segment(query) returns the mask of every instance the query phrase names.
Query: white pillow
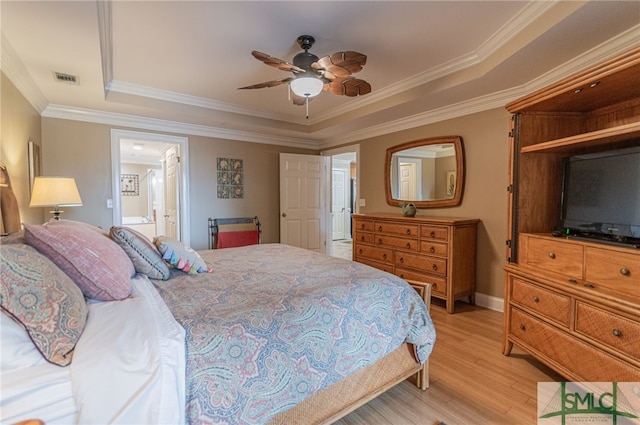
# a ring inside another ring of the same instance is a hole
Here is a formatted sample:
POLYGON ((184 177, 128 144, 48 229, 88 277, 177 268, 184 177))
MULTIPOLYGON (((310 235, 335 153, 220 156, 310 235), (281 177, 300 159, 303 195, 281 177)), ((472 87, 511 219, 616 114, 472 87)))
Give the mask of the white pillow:
POLYGON ((46 362, 43 356, 37 349, 24 328, 10 317, 3 311, 0 314, 0 346, 0 364, 2 372, 8 371, 14 369, 34 366, 46 362))

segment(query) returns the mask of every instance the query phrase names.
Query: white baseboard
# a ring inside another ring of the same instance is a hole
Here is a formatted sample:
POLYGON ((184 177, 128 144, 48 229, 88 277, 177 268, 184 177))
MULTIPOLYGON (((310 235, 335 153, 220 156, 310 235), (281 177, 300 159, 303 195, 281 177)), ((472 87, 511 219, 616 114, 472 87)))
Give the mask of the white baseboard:
POLYGON ((504 300, 501 298, 481 293, 476 292, 475 299, 476 305, 493 310, 501 312, 504 312, 504 300))

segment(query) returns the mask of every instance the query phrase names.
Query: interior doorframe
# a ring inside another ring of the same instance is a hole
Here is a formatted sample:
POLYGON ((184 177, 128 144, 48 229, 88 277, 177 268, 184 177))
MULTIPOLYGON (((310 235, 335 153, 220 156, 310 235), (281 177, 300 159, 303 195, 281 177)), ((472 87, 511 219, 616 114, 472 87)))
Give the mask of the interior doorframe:
MULTIPOLYGON (((345 153, 355 152, 356 172, 356 193, 358 197, 360 193, 360 171, 361 167, 359 158, 360 154, 360 144, 354 144, 321 151, 321 156, 329 156, 331 159, 329 166, 328 178, 331 179, 331 172, 333 165, 332 156, 345 153)), ((330 180, 327 185, 326 196, 326 205, 330 215, 332 204, 332 196, 331 189, 332 183, 330 180)), ((330 216, 328 219, 327 232, 325 236, 325 241, 332 241, 332 220, 330 216)), ((327 242, 327 255, 332 255, 332 243, 327 242)), ((356 200, 355 210, 351 213, 359 213, 360 205, 358 200, 356 200)))
POLYGON ((111 152, 112 174, 112 183, 113 225, 122 225, 122 216, 121 193, 120 176, 121 172, 120 143, 120 139, 132 139, 147 142, 167 143, 179 145, 180 149, 180 197, 179 201, 180 221, 180 238, 186 245, 190 245, 190 218, 185 209, 189 205, 189 159, 188 138, 180 136, 116 129, 111 129, 111 152))

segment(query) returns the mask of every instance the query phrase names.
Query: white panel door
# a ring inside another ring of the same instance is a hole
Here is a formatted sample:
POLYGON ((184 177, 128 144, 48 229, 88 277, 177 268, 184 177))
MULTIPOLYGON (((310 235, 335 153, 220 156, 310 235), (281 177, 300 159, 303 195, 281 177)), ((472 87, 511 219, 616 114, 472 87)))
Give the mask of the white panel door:
POLYGON ((407 200, 417 200, 419 199, 417 191, 417 166, 415 163, 407 162, 402 162, 399 164, 400 180, 400 199, 407 200))
POLYGON ((176 147, 174 146, 165 151, 165 193, 164 200, 165 204, 164 211, 164 217, 165 233, 168 237, 179 240, 181 239, 179 232, 180 227, 179 222, 180 218, 179 213, 179 187, 180 189, 179 178, 180 174, 179 167, 179 154, 176 147))
POLYGON ((326 224, 327 209, 325 200, 327 173, 329 157, 292 154, 280 154, 280 242, 286 244, 325 253, 327 233, 326 224))

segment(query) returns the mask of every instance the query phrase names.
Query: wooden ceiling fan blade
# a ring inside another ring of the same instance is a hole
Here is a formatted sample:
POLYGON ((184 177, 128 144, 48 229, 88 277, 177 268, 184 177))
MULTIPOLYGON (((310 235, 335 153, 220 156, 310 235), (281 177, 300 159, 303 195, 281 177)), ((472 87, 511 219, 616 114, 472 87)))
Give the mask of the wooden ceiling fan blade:
POLYGON ((258 51, 252 51, 251 54, 257 59, 261 61, 267 65, 277 68, 284 71, 299 72, 297 73, 305 72, 305 70, 292 64, 288 63, 283 60, 269 55, 258 51))
POLYGON ((319 59, 318 61, 311 65, 313 69, 320 70, 325 70, 334 74, 340 77, 346 77, 354 73, 361 71, 363 66, 366 64, 367 56, 361 53, 352 51, 346 51, 342 52, 337 52, 329 56, 325 56, 319 59))
POLYGON ((337 79, 325 85, 330 92, 334 94, 347 96, 350 97, 367 94, 371 92, 371 85, 364 80, 351 77, 343 79, 337 79))
POLYGON ((242 89, 251 89, 268 88, 277 86, 291 82, 294 79, 291 77, 287 78, 285 78, 277 80, 274 80, 243 87, 238 88, 239 90, 242 89))

